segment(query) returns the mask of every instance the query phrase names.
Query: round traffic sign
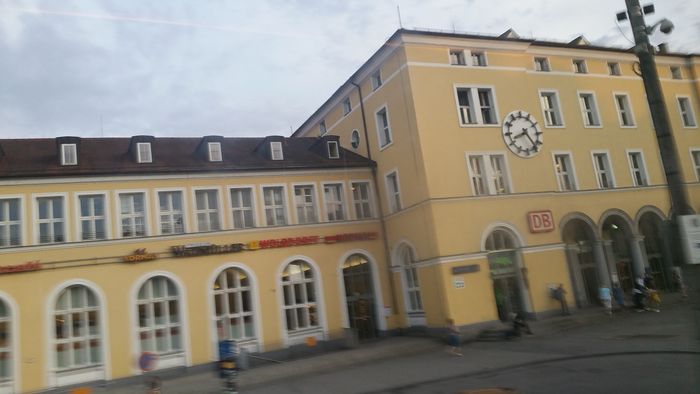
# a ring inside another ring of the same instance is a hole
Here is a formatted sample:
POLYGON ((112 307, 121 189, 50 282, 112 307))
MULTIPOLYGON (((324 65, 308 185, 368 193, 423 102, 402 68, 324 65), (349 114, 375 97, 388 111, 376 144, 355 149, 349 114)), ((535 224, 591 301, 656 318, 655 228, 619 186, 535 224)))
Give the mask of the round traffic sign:
POLYGON ((152 353, 148 352, 143 352, 139 358, 138 362, 140 368, 143 372, 147 372, 152 371, 155 367, 158 358, 157 354, 152 353))

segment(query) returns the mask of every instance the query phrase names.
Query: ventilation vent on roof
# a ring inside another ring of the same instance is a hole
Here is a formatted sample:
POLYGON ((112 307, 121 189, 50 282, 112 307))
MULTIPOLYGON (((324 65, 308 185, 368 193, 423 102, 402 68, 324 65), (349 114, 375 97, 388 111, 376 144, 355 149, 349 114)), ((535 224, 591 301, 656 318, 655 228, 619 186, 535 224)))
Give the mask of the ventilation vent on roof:
POLYGON ((511 28, 509 28, 509 29, 500 35, 499 38, 507 38, 514 39, 518 39, 521 37, 511 28))
POLYGON ((569 45, 577 45, 586 46, 591 45, 591 42, 582 35, 580 35, 570 42, 569 41, 569 45))

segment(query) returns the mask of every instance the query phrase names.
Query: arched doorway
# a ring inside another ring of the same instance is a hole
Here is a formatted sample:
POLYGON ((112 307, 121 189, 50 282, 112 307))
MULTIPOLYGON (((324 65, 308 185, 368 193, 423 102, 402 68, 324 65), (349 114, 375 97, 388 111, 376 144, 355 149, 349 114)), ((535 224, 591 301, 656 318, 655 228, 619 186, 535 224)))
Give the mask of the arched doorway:
POLYGON ((519 259, 515 237, 510 231, 504 228, 497 228, 490 233, 485 242, 485 249, 488 253, 488 259, 493 285, 494 296, 497 308, 499 319, 503 321, 509 321, 512 314, 519 312, 527 312, 526 302, 525 301, 527 292, 524 286, 521 273, 519 267, 519 259))
POLYGON ((596 255, 596 248, 601 247, 596 242, 595 234, 591 223, 577 217, 567 221, 562 228, 562 239, 567 246, 567 255, 576 301, 579 307, 598 304, 598 289, 601 283, 608 283, 607 277, 608 273, 604 256, 596 255), (598 261, 603 257, 602 261, 598 261))
POLYGON ((668 247, 664 243, 662 218, 657 214, 653 212, 646 212, 640 216, 638 223, 640 234, 644 236, 645 249, 649 266, 650 273, 654 280, 655 286, 659 289, 666 290, 670 289, 671 269, 671 263, 666 259, 667 254, 664 250, 668 247))
POLYGON ((607 217, 603 222, 601 234, 603 239, 607 241, 610 248, 608 252, 613 262, 619 284, 625 293, 631 292, 634 285, 634 277, 644 272, 636 272, 633 266, 632 246, 631 242, 635 242, 629 222, 622 217, 614 214, 607 217))
POLYGON ((343 265, 342 271, 349 325, 357 334, 360 340, 375 338, 378 332, 377 327, 372 269, 367 257, 361 254, 353 254, 347 258, 343 265))

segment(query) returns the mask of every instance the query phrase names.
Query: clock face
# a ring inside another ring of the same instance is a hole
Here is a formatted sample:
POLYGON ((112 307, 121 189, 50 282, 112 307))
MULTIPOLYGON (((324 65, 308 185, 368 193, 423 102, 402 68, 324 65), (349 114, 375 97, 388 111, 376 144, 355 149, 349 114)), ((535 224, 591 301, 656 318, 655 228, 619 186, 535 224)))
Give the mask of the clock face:
POLYGON ((512 112, 505 117, 503 124, 503 137, 506 144, 513 153, 521 157, 526 158, 533 157, 541 151, 543 143, 543 137, 542 132, 535 118, 527 112, 518 110, 512 112))

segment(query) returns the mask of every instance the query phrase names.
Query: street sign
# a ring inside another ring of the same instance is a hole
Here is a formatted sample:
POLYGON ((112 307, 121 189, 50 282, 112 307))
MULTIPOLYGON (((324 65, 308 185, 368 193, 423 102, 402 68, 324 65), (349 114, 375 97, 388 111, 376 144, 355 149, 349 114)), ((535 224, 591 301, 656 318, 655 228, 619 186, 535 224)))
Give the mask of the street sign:
POLYGON ((148 352, 143 352, 139 358, 138 362, 140 368, 143 372, 147 372, 151 371, 155 368, 158 358, 157 354, 152 353, 148 352))

